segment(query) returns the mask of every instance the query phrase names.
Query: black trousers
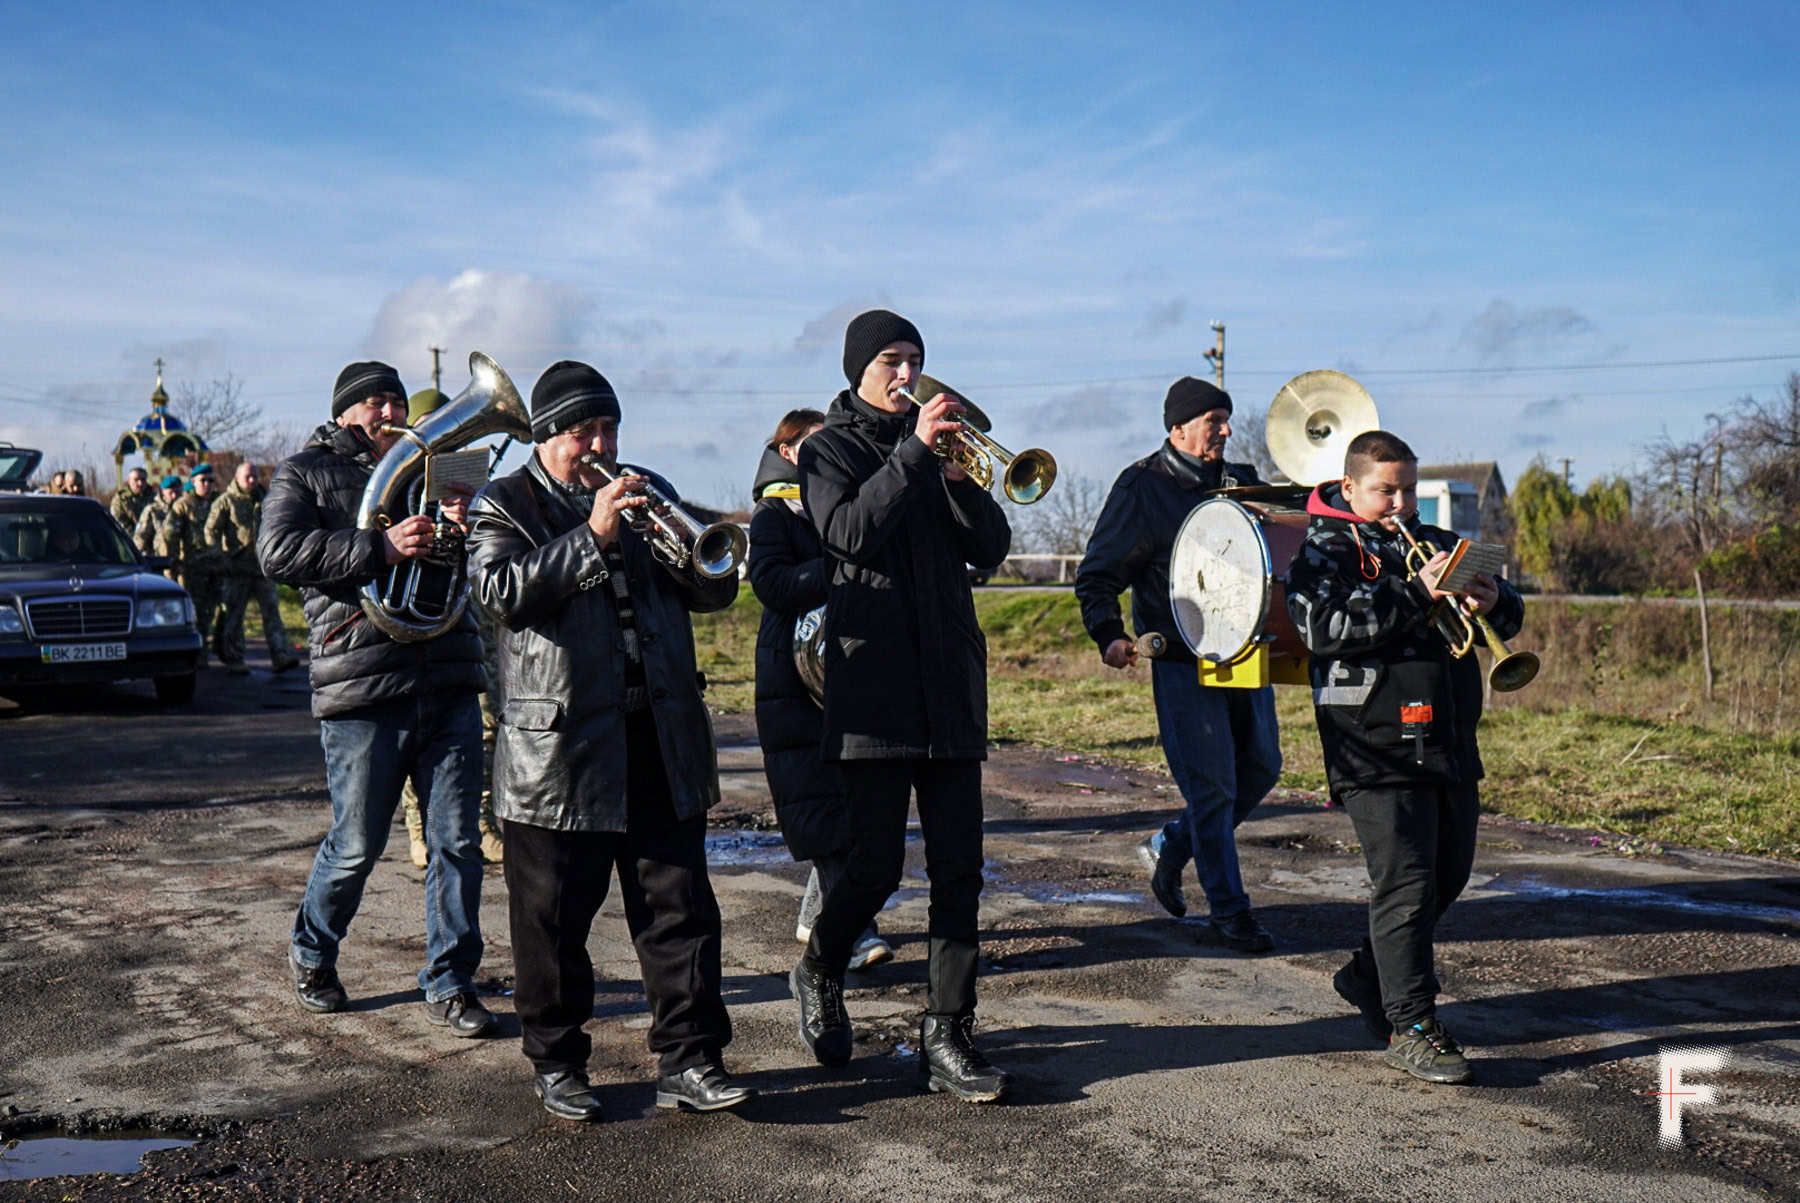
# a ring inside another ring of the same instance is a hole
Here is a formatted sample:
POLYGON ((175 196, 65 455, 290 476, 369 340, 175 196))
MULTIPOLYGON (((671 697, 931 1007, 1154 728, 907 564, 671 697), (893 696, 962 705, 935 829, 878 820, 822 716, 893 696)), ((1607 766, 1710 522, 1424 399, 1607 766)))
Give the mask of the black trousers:
POLYGON ((1440 985, 1434 971, 1433 943, 1436 923, 1466 886, 1472 868, 1480 807, 1477 782, 1339 790, 1362 847, 1372 884, 1368 935, 1352 960, 1352 972, 1365 984, 1378 987, 1386 1016, 1398 1030, 1433 1015, 1440 985))
POLYGON ((929 1013, 954 1015, 974 1012, 982 864, 981 762, 973 760, 860 760, 841 762, 849 803, 851 847, 843 879, 827 893, 805 956, 811 968, 842 978, 857 940, 900 884, 904 864, 906 825, 910 796, 916 791, 929 883, 929 1013))
POLYGON ((627 767, 628 824, 624 834, 557 831, 508 820, 505 861, 515 972, 515 1006, 523 1031, 523 1051, 539 1073, 586 1068, 592 1044, 582 1027, 593 1014, 594 974, 586 943, 616 867, 629 931, 638 957, 651 1016, 648 1043, 666 1075, 717 1061, 732 1032, 721 990, 721 914, 706 870, 704 815, 680 822, 675 816, 652 717, 646 713, 629 719, 627 767))

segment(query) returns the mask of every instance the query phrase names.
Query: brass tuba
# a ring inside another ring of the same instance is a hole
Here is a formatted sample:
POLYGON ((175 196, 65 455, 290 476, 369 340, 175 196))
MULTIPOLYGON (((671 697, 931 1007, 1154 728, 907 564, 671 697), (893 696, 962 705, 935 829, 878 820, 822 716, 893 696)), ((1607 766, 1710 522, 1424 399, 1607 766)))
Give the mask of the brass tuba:
POLYGON ((915 391, 900 387, 895 393, 921 409, 926 401, 941 391, 963 405, 967 411, 960 429, 947 435, 933 451, 957 465, 982 488, 992 488, 996 465, 1000 466, 1002 487, 1007 497, 1017 504, 1031 504, 1041 499, 1053 485, 1057 474, 1057 463, 1048 451, 1033 447, 1015 454, 1009 451, 990 436, 991 422, 982 410, 959 393, 930 376, 920 375, 915 391))
MULTIPOLYGON (((357 518, 357 528, 385 530, 396 514, 426 513, 422 475, 431 456, 458 450, 475 441, 499 433, 528 444, 532 439, 527 408, 504 370, 489 356, 475 351, 470 356, 471 382, 456 396, 420 421, 416 427, 384 426, 383 431, 403 436, 380 460, 363 492, 357 518), (410 501, 415 485, 420 490, 416 511, 410 501)), ((362 612, 382 631, 398 642, 422 642, 446 633, 458 622, 467 604, 469 592, 463 532, 452 524, 438 523, 432 552, 397 563, 360 590, 362 612)))

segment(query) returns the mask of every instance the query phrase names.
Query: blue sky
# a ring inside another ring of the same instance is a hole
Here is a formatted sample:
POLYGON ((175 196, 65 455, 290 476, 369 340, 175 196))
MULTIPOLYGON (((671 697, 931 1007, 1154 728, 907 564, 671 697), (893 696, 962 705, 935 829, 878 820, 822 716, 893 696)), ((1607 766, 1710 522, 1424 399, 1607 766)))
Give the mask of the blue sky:
POLYGON ((1496 6, 546 4, 474 5, 9 5, 0 61, 0 357, 0 437, 94 459, 144 406, 159 353, 176 381, 234 373, 272 418, 300 427, 321 419, 337 368, 365 355, 391 359, 414 388, 429 380, 429 343, 449 346, 453 392, 469 349, 493 353, 525 390, 554 358, 586 358, 613 379, 625 404, 624 451, 708 501, 747 488, 760 442, 786 407, 825 403, 839 388, 843 321, 874 303, 900 309, 925 331, 928 369, 982 401, 1004 442, 1047 446, 1069 471, 1107 479, 1158 442, 1161 393, 1178 374, 1206 374, 1211 319, 1228 323, 1228 388, 1256 420, 1284 379, 1315 367, 1352 371, 1425 458, 1498 458, 1510 479, 1537 453, 1574 458, 1576 480, 1625 467, 1661 431, 1684 436, 1743 394, 1771 396, 1800 359, 1799 6, 1715 4, 1496 6))

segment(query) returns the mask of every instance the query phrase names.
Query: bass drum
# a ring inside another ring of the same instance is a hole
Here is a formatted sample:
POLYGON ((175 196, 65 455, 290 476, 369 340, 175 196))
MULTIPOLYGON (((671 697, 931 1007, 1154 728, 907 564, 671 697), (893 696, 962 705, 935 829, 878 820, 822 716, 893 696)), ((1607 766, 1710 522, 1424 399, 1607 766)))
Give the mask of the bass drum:
POLYGON ((825 606, 820 606, 802 615, 796 622, 793 637, 793 657, 799 675, 815 703, 822 706, 823 702, 824 668, 825 606))
POLYGON ((1285 585, 1288 566, 1304 540, 1309 519, 1303 510, 1276 505, 1214 497, 1198 504, 1184 521, 1173 546, 1170 570, 1170 603, 1179 635, 1199 660, 1216 664, 1234 663, 1260 643, 1268 643, 1273 658, 1307 657, 1306 649, 1285 608, 1285 585))

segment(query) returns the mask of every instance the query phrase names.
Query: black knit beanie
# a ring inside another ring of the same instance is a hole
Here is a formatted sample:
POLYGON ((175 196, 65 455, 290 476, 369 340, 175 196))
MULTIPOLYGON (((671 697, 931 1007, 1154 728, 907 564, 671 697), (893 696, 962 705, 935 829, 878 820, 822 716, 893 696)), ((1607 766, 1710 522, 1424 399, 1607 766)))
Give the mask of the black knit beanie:
POLYGON ((607 379, 591 366, 577 361, 564 360, 554 364, 544 372, 533 388, 530 410, 533 439, 541 443, 555 434, 595 417, 610 417, 616 421, 621 419, 621 409, 615 392, 607 379))
POLYGON ((1185 424, 1215 409, 1224 409, 1229 416, 1233 405, 1230 395, 1212 384, 1190 376, 1179 379, 1170 386, 1164 402, 1163 417, 1166 430, 1185 424))
POLYGON ((376 360, 349 364, 339 374, 333 391, 331 414, 334 419, 354 405, 374 395, 390 393, 404 399, 408 394, 396 370, 389 365, 376 360))
POLYGON ((906 340, 919 347, 922 364, 924 349, 923 338, 912 322, 888 310, 877 309, 865 312, 852 319, 846 330, 843 366, 848 380, 853 389, 860 385, 864 369, 887 345, 906 340))

